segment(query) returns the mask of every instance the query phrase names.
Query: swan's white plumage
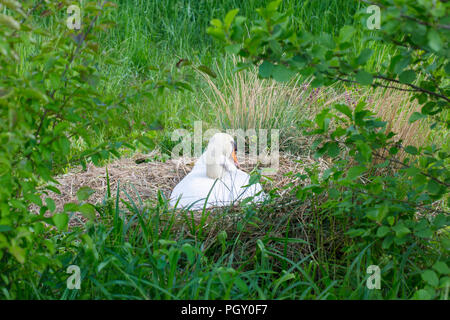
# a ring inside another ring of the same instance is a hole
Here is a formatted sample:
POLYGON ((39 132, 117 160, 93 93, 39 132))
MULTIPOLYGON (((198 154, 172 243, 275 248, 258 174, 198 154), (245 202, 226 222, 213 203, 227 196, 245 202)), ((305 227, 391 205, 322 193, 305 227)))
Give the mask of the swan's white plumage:
POLYGON ((214 179, 221 178, 225 175, 227 171, 232 171, 235 167, 232 160, 232 155, 234 147, 234 141, 233 137, 227 134, 223 133, 216 133, 210 140, 206 150, 204 154, 206 162, 206 175, 209 177, 214 179))
POLYGON ((175 186, 170 197, 170 204, 179 208, 188 208, 194 210, 200 210, 204 208, 206 200, 206 208, 218 206, 225 206, 239 202, 248 197, 254 196, 253 202, 258 202, 263 200, 265 196, 259 183, 248 186, 250 176, 235 166, 228 153, 233 151, 232 147, 233 137, 223 134, 215 134, 211 139, 206 151, 196 162, 192 171, 175 186), (220 175, 220 178, 215 179, 208 176, 220 175), (230 142, 230 148, 225 144, 230 142), (215 153, 210 152, 214 147, 215 153), (221 148, 223 145, 223 153, 221 148))

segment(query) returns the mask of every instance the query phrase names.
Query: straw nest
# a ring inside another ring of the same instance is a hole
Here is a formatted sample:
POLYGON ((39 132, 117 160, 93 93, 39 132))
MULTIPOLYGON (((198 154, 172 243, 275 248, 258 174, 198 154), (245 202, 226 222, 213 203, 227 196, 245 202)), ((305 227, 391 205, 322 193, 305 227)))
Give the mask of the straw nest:
MULTIPOLYGON (((168 199, 172 190, 178 182, 190 172, 195 163, 196 158, 180 158, 175 160, 159 161, 160 155, 156 151, 149 154, 136 154, 131 157, 118 159, 102 167, 97 167, 90 163, 84 171, 80 166, 72 169, 67 173, 54 178, 59 182, 58 188, 61 194, 50 192, 44 197, 51 197, 56 203, 56 212, 62 211, 65 203, 78 202, 76 192, 82 187, 90 187, 94 192, 89 198, 89 202, 93 204, 101 204, 105 199, 108 187, 107 178, 108 172, 110 190, 112 197, 116 197, 118 185, 120 198, 127 201, 131 198, 136 204, 152 202, 157 199, 158 189, 168 199)), ((305 167, 317 166, 320 172, 328 168, 328 164, 322 159, 313 159, 309 156, 294 156, 290 154, 280 153, 277 173, 262 178, 262 184, 265 191, 276 189, 277 193, 282 197, 289 192, 289 188, 298 178, 292 174, 303 174, 305 167)), ((256 168, 264 168, 254 159, 247 158, 241 162, 241 169, 249 173, 256 168)), ((71 220, 70 225, 76 224, 75 220, 85 221, 78 213, 71 220)))
MULTIPOLYGON (((290 190, 294 186, 308 181, 298 181, 298 176, 306 173, 305 169, 315 167, 322 172, 330 166, 324 159, 314 159, 308 155, 296 156, 280 152, 278 170, 274 175, 262 176, 261 183, 265 191, 278 194, 274 201, 260 205, 256 211, 259 221, 256 225, 246 223, 245 230, 238 228, 246 213, 238 206, 207 210, 207 212, 188 212, 184 210, 173 210, 169 208, 168 215, 163 215, 162 219, 168 223, 172 219, 176 219, 171 229, 180 237, 195 237, 199 231, 205 236, 205 249, 213 244, 218 233, 224 231, 231 237, 239 235, 246 252, 253 252, 257 248, 254 240, 268 232, 274 239, 291 238, 304 239, 304 243, 290 243, 288 250, 290 256, 314 254, 315 238, 314 228, 312 228, 311 203, 298 201, 290 190)), ((56 212, 62 212, 65 203, 78 202, 77 191, 82 187, 90 187, 95 192, 89 197, 88 202, 98 205, 106 202, 108 189, 107 176, 108 172, 111 197, 108 201, 115 201, 119 186, 119 198, 128 202, 133 201, 142 215, 146 215, 148 223, 152 224, 152 217, 148 215, 157 204, 159 190, 168 199, 176 184, 190 172, 195 163, 196 158, 182 158, 175 160, 159 161, 161 155, 156 151, 149 154, 136 154, 132 157, 117 159, 102 167, 97 167, 89 163, 85 171, 80 167, 73 168, 67 173, 55 177, 60 194, 49 192, 41 197, 51 197, 56 203, 56 212)), ((244 162, 240 159, 241 169, 249 173, 256 168, 263 169, 255 160, 247 157, 244 162)), ((87 219, 76 211, 70 215, 69 228, 83 225, 87 219)), ((132 221, 134 214, 120 201, 121 217, 127 221, 132 221)), ((283 244, 275 242, 273 245, 281 250, 287 250, 283 244)), ((99 219, 112 219, 102 215, 96 214, 99 219)), ((33 204, 32 211, 39 212, 39 208, 33 204)), ((138 228, 138 223, 132 223, 138 228)))

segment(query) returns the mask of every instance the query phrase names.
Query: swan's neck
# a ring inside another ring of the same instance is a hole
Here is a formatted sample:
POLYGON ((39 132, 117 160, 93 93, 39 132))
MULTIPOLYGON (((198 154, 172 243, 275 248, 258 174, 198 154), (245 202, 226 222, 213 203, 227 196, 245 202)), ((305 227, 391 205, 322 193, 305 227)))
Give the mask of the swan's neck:
POLYGON ((222 178, 229 172, 233 171, 237 169, 233 162, 225 156, 222 155, 218 157, 210 157, 206 156, 206 175, 211 178, 214 179, 218 179, 222 178))

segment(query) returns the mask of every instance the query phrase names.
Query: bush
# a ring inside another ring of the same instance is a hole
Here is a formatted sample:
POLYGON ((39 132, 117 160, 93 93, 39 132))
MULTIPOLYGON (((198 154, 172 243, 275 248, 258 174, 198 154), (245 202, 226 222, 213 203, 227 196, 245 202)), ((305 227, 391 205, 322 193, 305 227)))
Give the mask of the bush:
MULTIPOLYGON (((117 126, 129 125, 119 115, 127 109, 116 97, 101 95, 99 89, 102 77, 95 65, 95 61, 101 53, 95 35, 108 28, 108 22, 101 19, 101 14, 114 5, 106 1, 99 5, 94 2, 86 3, 81 30, 71 30, 65 25, 67 8, 61 1, 34 5, 34 1, 21 1, 4 0, 0 2, 6 8, 0 15, 0 41, 1 45, 0 64, 1 75, 0 80, 0 138, 1 142, 0 151, 1 172, 0 183, 0 254, 3 295, 13 294, 20 282, 14 275, 17 262, 24 265, 25 273, 43 272, 48 268, 60 266, 62 261, 51 259, 57 248, 56 240, 47 239, 42 236, 51 225, 62 231, 67 230, 68 213, 79 209, 68 204, 63 212, 55 212, 55 202, 47 196, 49 191, 59 192, 52 176, 56 167, 67 164, 71 155, 71 148, 75 141, 82 140, 86 147, 77 160, 82 163, 91 160, 97 163, 115 153, 122 143, 113 141, 99 145, 92 137, 97 130, 106 123, 117 126), (44 17, 51 15, 59 17, 53 34, 35 24, 33 17, 44 17), (40 206, 39 215, 30 214, 30 204, 40 206), (24 56, 23 51, 33 43, 33 51, 24 56)), ((87 204, 81 210, 91 217, 94 208, 87 204)), ((80 199, 85 200, 81 191, 80 199)))
MULTIPOLYGON (((386 123, 375 118, 362 102, 353 108, 341 103, 321 111, 314 120, 307 123, 307 133, 316 137, 313 147, 316 157, 329 156, 335 165, 321 176, 312 171, 309 177, 313 183, 296 187, 296 196, 303 201, 326 195, 326 200, 320 204, 321 214, 337 221, 339 230, 348 236, 343 245, 330 251, 340 252, 350 264, 363 255, 365 265, 381 265, 384 285, 382 297, 447 298, 450 284, 448 258, 450 240, 448 208, 448 189, 450 185, 449 151, 434 145, 420 147, 406 146, 386 129, 386 123), (400 149, 408 155, 402 159, 398 157, 400 149)), ((414 112, 408 121, 413 122, 430 116, 433 130, 450 127, 448 116, 449 99, 448 74, 450 70, 448 45, 449 33, 449 6, 448 2, 430 1, 413 2, 384 0, 376 3, 382 10, 382 25, 379 31, 365 32, 366 41, 381 41, 393 47, 396 54, 385 57, 375 70, 368 70, 368 62, 373 52, 367 48, 355 54, 352 47, 352 38, 355 33, 354 26, 343 26, 338 35, 324 34, 316 37, 292 24, 292 11, 278 12, 281 1, 275 1, 258 10, 259 20, 248 21, 245 17, 237 16, 238 10, 231 10, 223 20, 213 19, 208 32, 225 45, 225 50, 247 59, 238 66, 242 70, 253 64, 259 66, 259 77, 288 82, 294 75, 313 76, 312 86, 329 85, 337 81, 410 91, 422 106, 421 112, 414 112)), ((356 17, 367 17, 362 10, 356 17)))

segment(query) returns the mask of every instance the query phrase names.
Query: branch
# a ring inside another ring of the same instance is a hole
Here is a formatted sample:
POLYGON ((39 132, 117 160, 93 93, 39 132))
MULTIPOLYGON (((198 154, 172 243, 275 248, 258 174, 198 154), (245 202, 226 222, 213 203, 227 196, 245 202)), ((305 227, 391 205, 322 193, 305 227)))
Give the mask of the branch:
MULTIPOLYGON (((412 84, 404 84, 414 89, 417 91, 423 92, 445 100, 448 102, 450 102, 450 98, 447 97, 441 94, 431 91, 427 89, 422 88, 412 84)), ((399 84, 403 84, 398 80, 390 78, 380 75, 374 75, 374 78, 381 79, 385 80, 386 81, 394 82, 399 84)))
MULTIPOLYGON (((401 165, 404 168, 409 168, 411 167, 407 165, 400 161, 396 159, 391 158, 387 158, 377 153, 373 153, 375 156, 383 160, 387 160, 394 163, 401 165)), ((427 173, 420 171, 421 174, 428 177, 434 181, 449 188, 450 186, 450 184, 440 180, 427 173)))

